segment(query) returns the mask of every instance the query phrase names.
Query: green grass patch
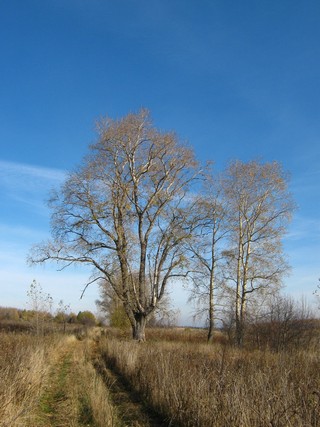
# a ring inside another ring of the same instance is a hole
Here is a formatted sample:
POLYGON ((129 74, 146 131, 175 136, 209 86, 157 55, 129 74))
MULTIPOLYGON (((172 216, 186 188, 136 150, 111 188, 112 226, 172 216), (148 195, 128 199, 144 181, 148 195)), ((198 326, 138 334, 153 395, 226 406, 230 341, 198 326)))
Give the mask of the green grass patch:
POLYGON ((40 400, 40 411, 47 415, 53 414, 53 417, 56 411, 56 407, 57 403, 67 398, 66 393, 66 383, 69 372, 70 374, 71 361, 71 357, 68 353, 63 359, 58 366, 55 366, 52 370, 48 387, 47 386, 46 391, 42 396, 40 400))

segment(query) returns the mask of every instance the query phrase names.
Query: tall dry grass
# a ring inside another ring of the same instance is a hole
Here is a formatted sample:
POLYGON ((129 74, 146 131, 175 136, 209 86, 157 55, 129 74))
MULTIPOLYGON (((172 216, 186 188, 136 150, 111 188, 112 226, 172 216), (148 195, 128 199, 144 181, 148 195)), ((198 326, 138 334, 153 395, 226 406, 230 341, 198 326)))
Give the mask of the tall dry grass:
POLYGON ((0 333, 0 427, 24 427, 27 425, 34 425, 33 420, 34 412, 37 405, 49 372, 49 361, 55 344, 54 340, 44 339, 40 340, 31 335, 21 334, 0 333))
POLYGON ((74 335, 51 335, 40 337, 30 334, 0 333, 0 427, 45 427, 52 425, 74 427, 83 426, 106 427, 113 427, 119 424, 107 390, 103 381, 96 372, 92 364, 92 352, 93 340, 88 337, 79 342, 74 335))
MULTIPOLYGON (((69 344, 68 351, 56 367, 55 394, 60 393, 60 399, 53 403, 54 416, 56 425, 75 426, 113 427, 118 425, 118 421, 116 412, 111 402, 110 395, 102 379, 97 373, 92 364, 92 342, 89 338, 80 342, 73 337, 69 337, 69 341, 73 339, 73 343, 69 344)), ((51 401, 54 396, 48 396, 51 401)))
POLYGON ((290 353, 252 352, 238 350, 231 347, 218 345, 214 346, 167 342, 155 342, 142 344, 110 338, 104 341, 101 350, 107 365, 115 367, 148 402, 150 406, 175 425, 198 427, 224 427, 229 426, 256 427, 316 427, 320 425, 320 353, 313 351, 295 351, 290 353))

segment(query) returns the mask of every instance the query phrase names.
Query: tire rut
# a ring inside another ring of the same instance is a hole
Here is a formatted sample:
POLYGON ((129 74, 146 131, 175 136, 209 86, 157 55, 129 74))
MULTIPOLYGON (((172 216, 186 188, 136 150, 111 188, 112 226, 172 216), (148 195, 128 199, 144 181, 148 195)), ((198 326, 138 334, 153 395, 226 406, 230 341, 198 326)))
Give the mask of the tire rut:
POLYGON ((148 407, 139 394, 133 390, 131 388, 127 381, 119 374, 107 366, 100 356, 94 360, 94 367, 103 379, 111 395, 111 399, 117 410, 118 415, 125 427, 175 427, 169 421, 165 421, 161 416, 148 407))

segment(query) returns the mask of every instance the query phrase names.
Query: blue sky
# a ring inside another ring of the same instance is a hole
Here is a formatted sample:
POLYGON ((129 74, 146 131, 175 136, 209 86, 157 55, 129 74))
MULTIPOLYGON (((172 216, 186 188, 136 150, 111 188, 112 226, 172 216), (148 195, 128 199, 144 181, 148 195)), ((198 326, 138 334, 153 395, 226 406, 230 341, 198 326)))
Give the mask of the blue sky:
MULTIPOLYGON (((24 307, 27 301, 26 292, 32 280, 36 279, 57 300, 62 299, 76 310, 96 308, 97 288, 92 285, 81 302, 79 297, 87 276, 80 270, 57 272, 53 266, 28 268, 25 260, 31 244, 49 237, 49 214, 45 202, 51 188, 62 182, 65 172, 77 166, 95 138, 94 124, 96 119, 105 115, 115 118, 144 107, 150 110, 156 126, 168 130, 175 130, 182 140, 190 143, 201 160, 212 159, 220 170, 232 159, 250 160, 258 158, 263 161, 278 160, 291 175, 290 188, 299 207, 285 239, 285 248, 293 271, 286 281, 286 292, 298 297, 302 294, 311 299, 320 275, 320 119, 320 3, 316 1, 253 1, 131 0, 13 0, 0 3, 0 142, 0 273, 1 305, 24 307)), ((189 309, 184 308, 186 296, 180 289, 172 292, 175 304, 181 308, 185 320, 189 309)))

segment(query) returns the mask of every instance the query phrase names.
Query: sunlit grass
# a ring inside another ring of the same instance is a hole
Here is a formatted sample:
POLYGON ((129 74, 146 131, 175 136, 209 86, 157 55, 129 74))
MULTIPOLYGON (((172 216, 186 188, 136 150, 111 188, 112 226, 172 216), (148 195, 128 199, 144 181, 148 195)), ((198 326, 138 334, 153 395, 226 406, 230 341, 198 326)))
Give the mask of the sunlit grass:
POLYGON ((150 406, 176 425, 186 426, 221 427, 229 426, 266 427, 274 426, 315 427, 320 425, 320 353, 312 350, 298 350, 288 353, 274 353, 267 351, 246 351, 219 344, 211 345, 180 342, 148 342, 142 345, 129 341, 109 338, 103 342, 102 349, 106 363, 115 367, 148 402, 150 406))
POLYGON ((118 425, 116 413, 110 401, 109 393, 103 381, 96 372, 91 362, 91 352, 92 340, 86 339, 79 341, 72 335, 52 335, 40 338, 33 335, 13 334, 3 333, 0 337, 0 427, 13 427, 84 426, 105 427, 118 425))

